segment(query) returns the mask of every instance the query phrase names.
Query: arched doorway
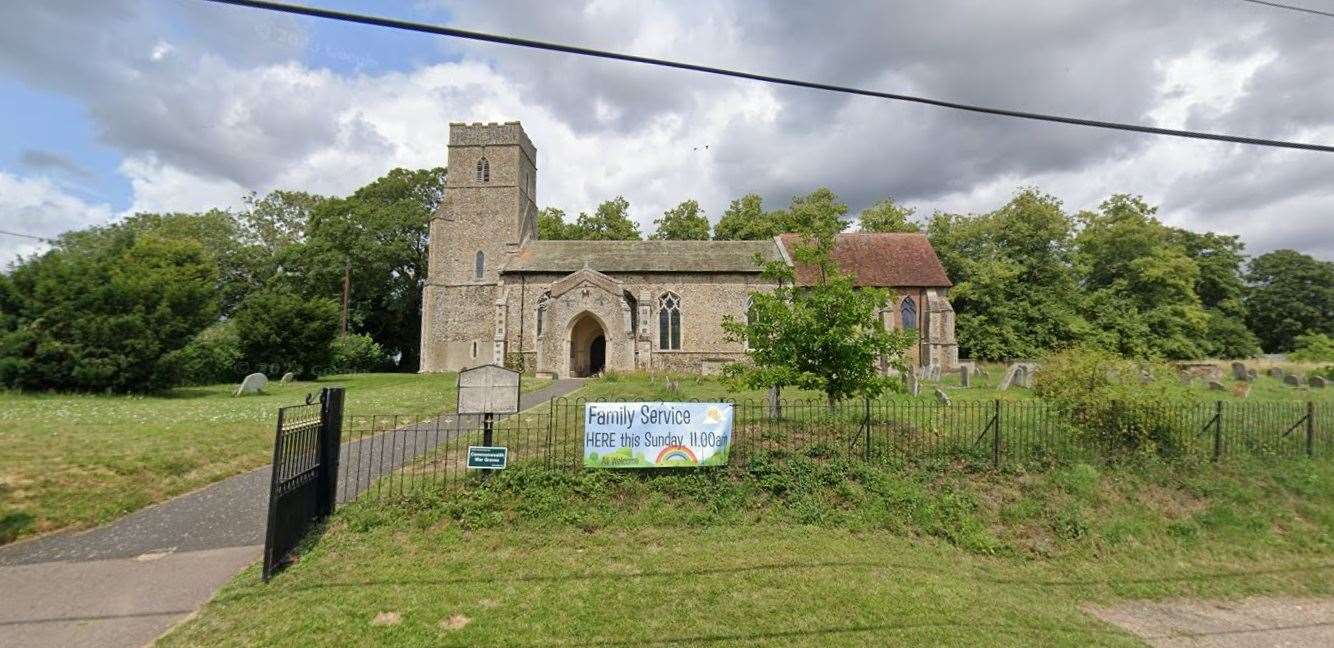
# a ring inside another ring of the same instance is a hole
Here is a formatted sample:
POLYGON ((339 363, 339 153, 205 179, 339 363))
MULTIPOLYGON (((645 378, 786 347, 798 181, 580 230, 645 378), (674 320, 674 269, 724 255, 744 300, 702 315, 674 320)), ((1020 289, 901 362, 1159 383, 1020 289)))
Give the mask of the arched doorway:
POLYGON ((571 377, 581 377, 594 375, 602 371, 606 364, 606 333, 598 319, 590 313, 585 312, 577 317, 570 331, 570 357, 569 372, 571 377))

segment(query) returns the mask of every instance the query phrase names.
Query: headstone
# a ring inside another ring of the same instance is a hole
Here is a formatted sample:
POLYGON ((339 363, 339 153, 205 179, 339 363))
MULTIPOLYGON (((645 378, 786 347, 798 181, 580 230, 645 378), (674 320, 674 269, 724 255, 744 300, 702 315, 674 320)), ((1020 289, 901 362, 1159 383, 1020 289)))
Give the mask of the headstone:
POLYGON ((1308 378, 1308 383, 1311 388, 1322 389, 1326 387, 1327 380, 1321 376, 1313 375, 1308 378))
POLYGON ((281 377, 280 382, 284 384, 290 383, 294 381, 296 377, 293 372, 287 372, 281 377))
POLYGON ((1251 383, 1244 381, 1234 383, 1232 393, 1235 398, 1242 399, 1247 398, 1251 389, 1251 383))
POLYGON ((1139 373, 1140 383, 1145 385, 1153 383, 1153 376, 1151 372, 1145 369, 1141 369, 1139 373))
POLYGON ((906 377, 908 390, 911 395, 915 397, 919 395, 920 391, 920 386, 918 378, 914 370, 910 369, 907 373, 906 377))
POLYGON ((945 391, 938 387, 935 387, 934 392, 937 403, 941 405, 950 405, 951 403, 949 396, 945 391))
POLYGON ((1211 380, 1208 384, 1209 389, 1215 391, 1225 391, 1223 384, 1217 381, 1211 380))
POLYGON ((1014 364, 1009 366, 1008 366, 997 388, 999 391, 1003 391, 1007 390, 1011 387, 1015 380, 1017 373, 1022 370, 1022 365, 1014 364))
POLYGON ((1258 377, 1258 371, 1255 369, 1247 369, 1247 376, 1246 380, 1249 382, 1254 382, 1258 377))
POLYGON ((1183 386, 1188 388, 1192 386, 1195 377, 1188 373, 1180 373, 1180 379, 1183 386))
POLYGON ((1033 382, 1033 375, 1034 371, 1031 365, 1020 365, 1020 370, 1017 376, 1018 380, 1020 386, 1026 388, 1032 388, 1033 382))
POLYGON ((1299 387, 1301 383, 1300 379, 1294 374, 1288 374, 1284 376, 1283 380, 1285 384, 1290 386, 1299 387))
POLYGON ((973 369, 972 372, 976 377, 981 378, 988 378, 989 375, 984 366, 980 364, 976 364, 973 369))
POLYGON ((253 373, 246 376, 233 395, 237 396, 260 393, 267 384, 267 377, 261 373, 253 373))
POLYGON ((1283 369, 1276 367, 1271 367, 1267 372, 1270 377, 1277 379, 1282 380, 1284 376, 1284 372, 1283 369))
POLYGON ((1231 365, 1232 372, 1235 380, 1244 381, 1248 380, 1248 371, 1244 363, 1233 361, 1231 365))
POLYGON ((959 366, 960 382, 961 387, 966 388, 970 388, 971 384, 971 371, 969 366, 965 365, 959 366))

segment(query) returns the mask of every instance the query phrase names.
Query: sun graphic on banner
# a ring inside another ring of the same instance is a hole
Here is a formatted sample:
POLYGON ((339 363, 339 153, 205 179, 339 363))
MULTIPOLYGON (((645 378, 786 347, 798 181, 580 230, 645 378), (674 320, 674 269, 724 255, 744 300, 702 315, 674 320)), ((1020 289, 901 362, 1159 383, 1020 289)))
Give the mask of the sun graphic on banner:
POLYGON ((717 406, 711 406, 706 412, 706 420, 711 423, 720 423, 722 420, 722 412, 717 406))

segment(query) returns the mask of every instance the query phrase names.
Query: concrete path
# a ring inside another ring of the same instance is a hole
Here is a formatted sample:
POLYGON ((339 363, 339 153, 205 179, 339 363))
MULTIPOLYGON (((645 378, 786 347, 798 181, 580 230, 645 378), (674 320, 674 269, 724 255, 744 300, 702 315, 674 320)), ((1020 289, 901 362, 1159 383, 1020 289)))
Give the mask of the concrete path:
POLYGON ((1089 607, 1088 612, 1135 635, 1156 648, 1232 648, 1264 646, 1296 648, 1322 648, 1334 645, 1334 599, 1253 598, 1239 601, 1197 601, 1185 600, 1154 602, 1137 601, 1108 607, 1089 607))
MULTIPOLYGON (((141 510, 105 526, 82 532, 56 534, 0 547, 0 646, 143 646, 197 610, 226 581, 261 556, 271 468, 266 466, 141 510)), ((368 439, 343 445, 344 465, 355 465, 355 470, 341 470, 340 479, 350 473, 361 478, 339 486, 340 499, 349 499, 376 477, 393 469, 433 446, 426 443, 394 449, 371 465, 368 439)), ((531 408, 581 387, 584 381, 570 378, 521 396, 521 409, 531 408)), ((446 415, 420 425, 447 432, 430 443, 447 440, 450 430, 469 430, 476 421, 446 415)))

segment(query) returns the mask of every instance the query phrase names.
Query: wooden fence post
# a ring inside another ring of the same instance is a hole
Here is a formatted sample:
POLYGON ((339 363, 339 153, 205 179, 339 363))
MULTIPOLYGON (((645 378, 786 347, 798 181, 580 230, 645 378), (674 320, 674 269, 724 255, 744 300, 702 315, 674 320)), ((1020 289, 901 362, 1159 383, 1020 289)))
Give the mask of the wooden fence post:
POLYGON ((1215 419, 1214 442, 1213 455, 1212 460, 1216 462, 1221 458, 1222 450, 1222 437, 1221 433, 1223 401, 1218 399, 1215 403, 1215 419))

